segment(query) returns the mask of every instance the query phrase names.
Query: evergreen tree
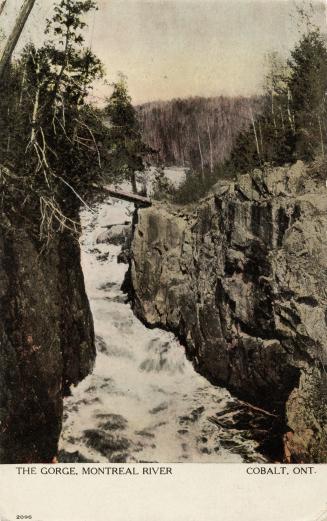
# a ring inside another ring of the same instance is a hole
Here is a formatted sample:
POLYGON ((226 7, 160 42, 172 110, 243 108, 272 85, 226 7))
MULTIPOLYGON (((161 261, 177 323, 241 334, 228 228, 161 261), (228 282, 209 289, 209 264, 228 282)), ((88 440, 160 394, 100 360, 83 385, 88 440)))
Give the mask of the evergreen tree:
POLYGON ((327 82, 327 51, 326 40, 316 27, 302 37, 298 44, 292 52, 289 62, 291 73, 288 83, 292 99, 292 108, 294 116, 296 138, 295 153, 296 157, 307 160, 312 159, 318 150, 324 155, 326 136, 326 104, 327 82))
POLYGON ((104 112, 109 122, 110 133, 112 145, 111 152, 110 167, 118 179, 127 178, 131 181, 133 192, 137 194, 136 173, 144 170, 144 158, 149 150, 143 142, 136 112, 132 104, 130 95, 128 93, 126 78, 121 74, 119 79, 114 85, 113 92, 109 99, 104 112))
POLYGON ((266 79, 262 110, 256 118, 252 120, 252 125, 250 129, 240 134, 231 153, 231 163, 236 171, 248 171, 267 163, 279 165, 299 160, 311 160, 318 154, 324 156, 326 143, 326 117, 327 69, 327 49, 326 40, 319 30, 308 23, 307 30, 293 50, 287 63, 283 63, 275 54, 270 57, 270 68, 266 79))
POLYGON ((83 30, 85 26, 82 17, 97 6, 90 0, 60 0, 54 9, 54 15, 47 25, 46 32, 48 39, 40 49, 28 44, 19 60, 11 64, 6 72, 7 76, 1 90, 0 106, 1 122, 0 145, 0 163, 18 176, 18 181, 8 180, 5 194, 8 201, 5 211, 10 211, 12 207, 10 194, 15 190, 14 199, 20 213, 30 217, 32 223, 38 222, 34 214, 39 214, 41 236, 50 237, 54 231, 67 228, 76 229, 78 208, 90 189, 90 183, 102 177, 110 145, 108 128, 103 124, 100 112, 86 101, 94 79, 102 77, 102 66, 97 57, 84 45, 83 30))

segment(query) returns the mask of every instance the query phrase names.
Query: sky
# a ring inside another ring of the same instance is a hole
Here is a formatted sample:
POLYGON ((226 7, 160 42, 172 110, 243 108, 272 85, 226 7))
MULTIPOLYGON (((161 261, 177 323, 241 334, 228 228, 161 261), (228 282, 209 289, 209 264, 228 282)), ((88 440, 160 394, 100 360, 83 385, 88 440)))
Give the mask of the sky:
MULTIPOLYGON (((98 0, 99 11, 88 18, 89 26, 86 33, 86 41, 103 61, 109 82, 115 81, 119 70, 128 77, 129 89, 134 103, 199 95, 209 96, 220 95, 250 95, 259 91, 263 82, 265 55, 273 49, 286 57, 299 36, 299 29, 295 12, 295 0, 98 0)), ((29 39, 40 40, 46 17, 50 15, 54 2, 50 0, 38 0, 20 42, 20 47, 29 39)), ((3 18, 7 25, 7 32, 22 0, 8 0, 7 17, 3 18)), ((99 102, 108 94, 108 87, 97 85, 93 94, 99 102)), ((317 20, 325 26, 326 19, 322 0, 317 20)))

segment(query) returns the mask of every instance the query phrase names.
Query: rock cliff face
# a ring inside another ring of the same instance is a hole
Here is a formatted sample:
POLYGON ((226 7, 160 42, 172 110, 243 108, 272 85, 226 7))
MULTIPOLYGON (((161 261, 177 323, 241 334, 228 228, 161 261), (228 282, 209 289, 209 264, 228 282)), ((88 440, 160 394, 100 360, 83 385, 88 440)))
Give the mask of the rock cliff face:
POLYGON ((91 369, 95 355, 93 325, 80 264, 80 246, 71 237, 63 235, 54 241, 47 253, 40 253, 36 245, 24 231, 11 232, 1 227, 0 232, 0 429, 0 463, 25 463, 50 462, 57 453, 57 445, 61 427, 63 396, 71 384, 75 384, 87 375, 91 369))
POLYGON ((160 205, 139 211, 132 246, 131 274, 134 308, 139 317, 152 326, 158 326, 174 331, 183 342, 197 370, 215 384, 224 386, 243 399, 270 412, 276 418, 275 424, 286 461, 326 462, 326 417, 327 302, 327 188, 322 175, 298 162, 294 167, 269 170, 240 177, 236 183, 221 182, 215 186, 215 192, 195 208, 171 208, 160 205))

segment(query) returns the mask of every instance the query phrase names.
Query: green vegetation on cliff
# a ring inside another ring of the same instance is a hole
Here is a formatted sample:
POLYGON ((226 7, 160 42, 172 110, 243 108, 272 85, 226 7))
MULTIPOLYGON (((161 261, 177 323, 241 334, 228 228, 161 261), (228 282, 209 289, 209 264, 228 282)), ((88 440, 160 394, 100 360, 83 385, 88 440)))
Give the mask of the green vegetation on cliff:
POLYGON ((280 62, 276 56, 271 56, 270 70, 266 80, 263 111, 253 122, 247 132, 240 134, 231 155, 230 165, 237 171, 248 171, 253 168, 262 166, 266 163, 277 165, 294 162, 298 160, 311 160, 318 156, 324 156, 327 139, 326 114, 327 104, 326 96, 327 86, 327 48, 326 39, 319 29, 309 27, 292 51, 286 64, 280 62))
POLYGON ((133 122, 134 114, 125 83, 117 83, 108 104, 107 112, 114 124, 107 125, 102 111, 90 103, 89 97, 94 81, 104 77, 103 64, 84 42, 85 15, 98 8, 92 0, 61 0, 55 5, 52 19, 47 21, 45 32, 45 43, 38 48, 31 44, 27 45, 20 56, 9 64, 1 83, 0 100, 0 173, 2 221, 28 224, 34 235, 48 242, 56 232, 64 230, 75 232, 79 228, 78 209, 94 191, 93 184, 100 186, 114 176, 130 178, 134 170, 143 166, 140 136, 132 140, 129 134, 135 130, 133 122), (129 124, 118 129, 119 119, 129 111, 129 124), (132 155, 135 162, 129 161, 132 155))

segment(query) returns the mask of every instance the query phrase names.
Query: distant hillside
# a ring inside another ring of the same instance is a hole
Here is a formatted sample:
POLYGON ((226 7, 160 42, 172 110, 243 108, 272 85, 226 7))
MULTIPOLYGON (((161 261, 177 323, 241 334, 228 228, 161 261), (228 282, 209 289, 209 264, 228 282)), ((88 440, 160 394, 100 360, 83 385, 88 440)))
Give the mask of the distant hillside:
POLYGON ((214 165, 222 162, 229 157, 232 147, 239 132, 251 124, 251 110, 254 115, 260 110, 261 98, 257 97, 252 98, 240 97, 233 98, 221 96, 212 98, 194 97, 183 99, 175 99, 165 102, 153 102, 136 107, 145 142, 157 152, 148 157, 151 164, 161 164, 213 169, 214 165))

